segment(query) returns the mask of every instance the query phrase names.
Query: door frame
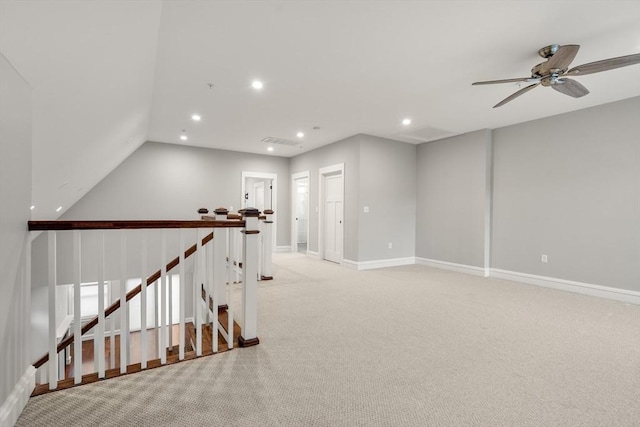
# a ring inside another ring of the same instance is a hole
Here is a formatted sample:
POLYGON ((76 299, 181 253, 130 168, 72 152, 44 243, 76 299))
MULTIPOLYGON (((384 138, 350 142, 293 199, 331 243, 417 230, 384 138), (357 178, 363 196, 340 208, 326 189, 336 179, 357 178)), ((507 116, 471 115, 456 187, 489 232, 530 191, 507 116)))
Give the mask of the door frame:
POLYGON ((246 178, 271 179, 271 208, 274 212, 273 217, 273 228, 272 249, 275 253, 277 246, 277 219, 278 215, 277 204, 277 174, 275 173, 256 172, 248 171, 242 171, 241 176, 241 202, 240 204, 241 208, 246 208, 246 201, 244 197, 246 193, 246 178))
MULTIPOLYGON (((297 195, 296 180, 306 178, 308 181, 310 191, 310 173, 309 170, 297 173, 291 175, 291 247, 291 252, 297 252, 297 224, 295 219, 297 212, 297 195)), ((306 205, 307 211, 307 223, 306 227, 307 243, 307 255, 309 251, 309 235, 310 213, 309 209, 310 203, 310 197, 307 197, 306 205)))
POLYGON ((318 236, 318 253, 321 260, 324 260, 324 221, 325 211, 324 204, 326 198, 325 195, 325 180, 327 176, 334 175, 340 175, 342 179, 342 207, 343 229, 343 238, 340 243, 341 247, 341 255, 340 264, 343 264, 344 256, 344 222, 345 190, 344 192, 345 184, 344 162, 319 169, 319 197, 318 236))

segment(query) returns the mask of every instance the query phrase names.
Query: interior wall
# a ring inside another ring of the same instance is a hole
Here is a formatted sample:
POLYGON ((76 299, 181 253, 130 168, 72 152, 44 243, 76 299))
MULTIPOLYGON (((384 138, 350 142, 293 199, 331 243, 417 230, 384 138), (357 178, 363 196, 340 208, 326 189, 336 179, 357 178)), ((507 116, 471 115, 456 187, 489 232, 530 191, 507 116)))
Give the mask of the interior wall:
POLYGON ((413 257, 415 253, 416 229, 416 145, 391 140, 362 134, 360 140, 358 204, 358 258, 353 260, 357 262, 413 257), (364 212, 366 206, 369 212, 364 212))
POLYGON ((492 267, 501 269, 636 291, 640 289, 640 97, 630 99, 520 124, 494 130, 494 147, 492 267), (541 263, 541 254, 548 255, 548 263, 541 263))
POLYGON ((199 219, 198 208, 205 207, 211 211, 218 207, 232 208, 236 211, 241 208, 242 170, 278 174, 278 206, 282 206, 277 213, 277 246, 289 246, 289 162, 287 158, 161 143, 147 142, 121 164, 69 210, 61 219, 199 219))
POLYGON ((308 250, 313 253, 318 253, 319 186, 319 169, 344 162, 344 240, 343 257, 347 259, 356 260, 358 256, 358 210, 359 168, 359 145, 362 135, 356 135, 294 157, 290 159, 290 175, 308 170, 310 174, 309 185, 309 225, 308 250))
MULTIPOLYGON (((241 208, 242 171, 275 173, 279 176, 278 206, 282 206, 276 214, 277 228, 277 245, 288 246, 290 242, 289 203, 289 160, 285 158, 159 143, 147 142, 128 158, 64 214, 61 220, 188 219, 199 219, 198 208, 205 207, 212 211, 219 206, 236 211, 241 208)), ((43 233, 33 241, 33 287, 37 288, 46 282, 46 239, 43 233)), ((69 283, 73 275, 71 262, 59 262, 58 273, 58 283, 69 283)), ((58 233, 58 246, 61 254, 72 253, 72 242, 70 233, 58 233)), ((129 257, 130 270, 135 272, 140 269, 139 252, 133 248, 129 257)), ((83 262, 83 280, 95 277, 95 262, 83 262)), ((95 238, 89 233, 83 233, 83 248, 95 248, 95 238)), ((111 233, 107 240, 107 247, 119 248, 117 237, 111 233)), ((177 236, 170 237, 169 246, 177 245, 177 236)), ((150 258, 149 265, 157 265, 162 261, 150 258)), ((118 267, 107 271, 119 275, 118 267)), ((190 238, 185 245, 190 246, 195 238, 190 238)), ((106 250, 108 255, 118 251, 106 250)), ((131 242, 135 241, 135 237, 128 237, 131 242)))
POLYGON ((486 186, 487 160, 487 150, 490 150, 491 134, 490 130, 482 130, 419 145, 417 149, 417 182, 416 257, 478 267, 484 267, 486 186))
POLYGON ((22 395, 13 395, 18 400, 8 399, 12 392, 17 393, 21 389, 28 396, 32 390, 25 389, 30 385, 23 382, 30 366, 28 334, 29 327, 30 297, 29 283, 30 279, 30 238, 26 224, 30 218, 32 171, 32 91, 29 85, 13 67, 4 56, 0 54, 0 261, 0 425, 12 425, 27 399, 22 395))

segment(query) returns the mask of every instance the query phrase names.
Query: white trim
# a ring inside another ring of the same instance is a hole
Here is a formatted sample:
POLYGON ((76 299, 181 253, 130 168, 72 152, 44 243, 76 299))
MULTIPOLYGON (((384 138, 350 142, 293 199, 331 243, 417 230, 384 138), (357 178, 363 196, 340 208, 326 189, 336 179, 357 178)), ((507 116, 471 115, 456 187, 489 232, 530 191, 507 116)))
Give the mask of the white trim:
POLYGON ((343 234, 343 239, 341 253, 341 264, 344 259, 344 238, 345 234, 344 227, 345 183, 344 163, 338 163, 330 166, 319 168, 318 176, 319 180, 319 190, 318 194, 319 198, 318 227, 318 253, 320 258, 324 260, 324 197, 325 188, 324 180, 326 176, 333 175, 340 175, 342 179, 342 202, 343 234))
POLYGON ((31 365, 29 365, 24 373, 0 407, 0 426, 13 426, 19 417, 27 403, 35 387, 35 377, 37 370, 31 365))
POLYGON ((312 257, 315 258, 320 259, 320 257, 319 252, 308 250, 307 253, 307 255, 312 257))
POLYGON ((342 264, 346 267, 360 271, 361 270, 366 270, 382 268, 401 266, 408 265, 412 265, 416 263, 415 257, 407 257, 403 258, 386 259, 367 261, 358 262, 346 259, 343 259, 342 264))
POLYGON ((437 268, 483 277, 485 276, 485 269, 481 267, 460 264, 444 261, 430 259, 418 257, 416 257, 416 264, 437 268))
POLYGON ((291 246, 276 246, 275 251, 276 252, 281 253, 286 252, 290 252, 292 251, 291 246))
POLYGON ((495 269, 491 269, 491 277, 532 285, 587 295, 640 305, 640 292, 586 283, 567 280, 524 273, 495 269))

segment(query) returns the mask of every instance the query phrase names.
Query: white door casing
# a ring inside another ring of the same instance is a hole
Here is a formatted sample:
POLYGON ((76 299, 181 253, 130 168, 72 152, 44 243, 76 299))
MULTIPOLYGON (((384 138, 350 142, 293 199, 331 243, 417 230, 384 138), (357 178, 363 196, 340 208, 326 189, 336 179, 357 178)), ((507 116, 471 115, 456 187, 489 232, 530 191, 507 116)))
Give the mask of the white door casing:
POLYGON ((272 248, 275 253, 276 250, 278 213, 277 206, 277 174, 275 173, 254 172, 248 171, 242 171, 241 182, 241 202, 240 206, 244 208, 253 206, 247 206, 244 196, 247 191, 247 178, 270 179, 271 181, 271 206, 264 206, 269 208, 274 211, 272 228, 273 232, 272 241, 272 248))

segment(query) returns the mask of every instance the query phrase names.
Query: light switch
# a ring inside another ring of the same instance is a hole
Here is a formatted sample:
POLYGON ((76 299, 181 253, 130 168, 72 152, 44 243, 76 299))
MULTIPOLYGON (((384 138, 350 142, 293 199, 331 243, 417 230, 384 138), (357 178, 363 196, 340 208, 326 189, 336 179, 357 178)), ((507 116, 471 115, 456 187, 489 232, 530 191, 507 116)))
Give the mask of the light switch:
POLYGON ((368 206, 364 206, 363 211, 365 213, 369 213, 369 208, 368 206))

